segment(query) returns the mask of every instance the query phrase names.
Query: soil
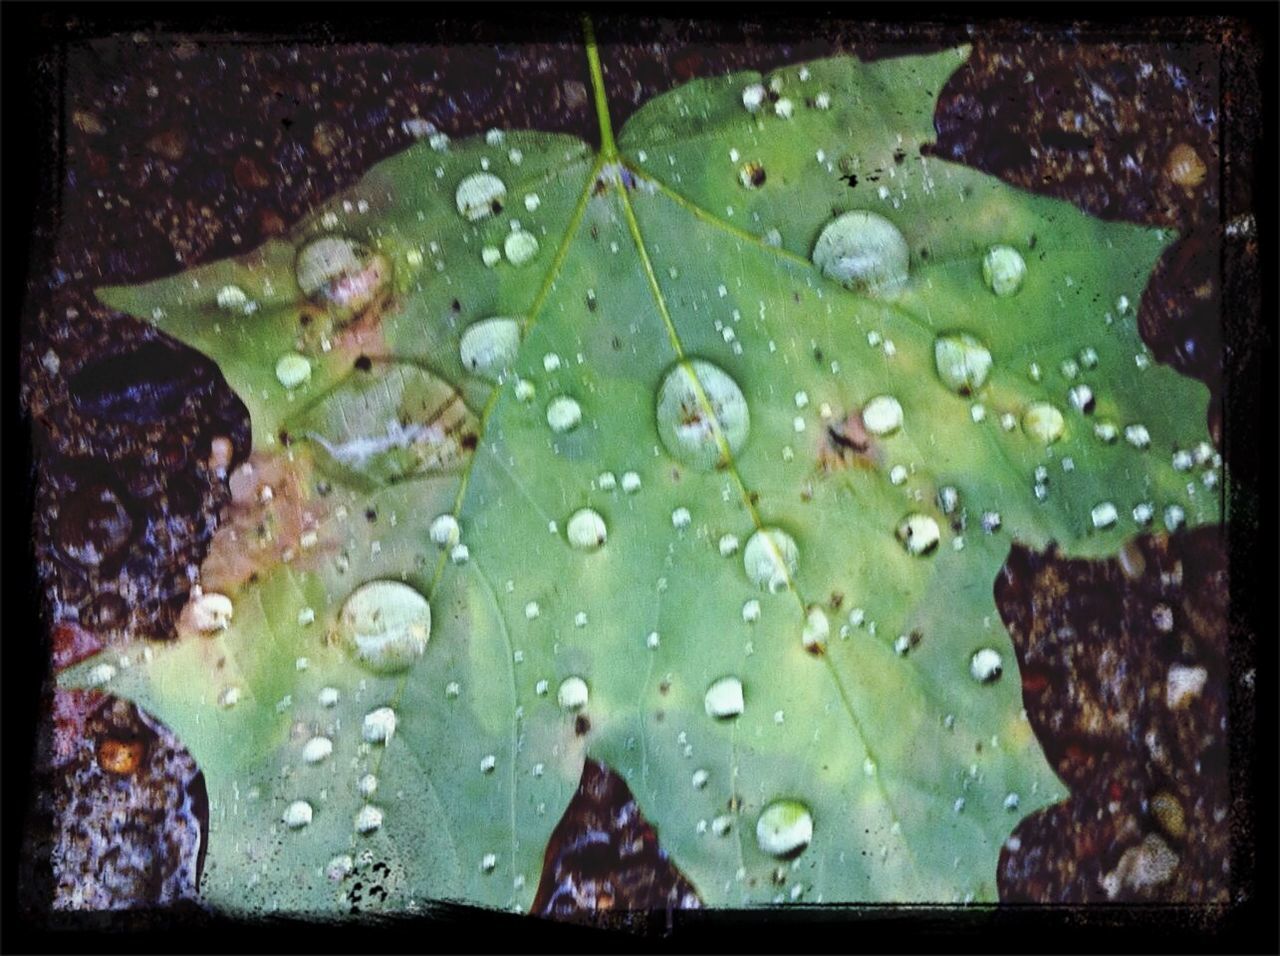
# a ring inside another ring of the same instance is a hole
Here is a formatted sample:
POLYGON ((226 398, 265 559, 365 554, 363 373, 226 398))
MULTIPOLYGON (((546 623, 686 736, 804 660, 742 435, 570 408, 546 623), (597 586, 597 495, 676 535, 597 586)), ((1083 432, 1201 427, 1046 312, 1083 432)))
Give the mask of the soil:
MULTIPOLYGON (((496 127, 529 127, 597 138, 585 62, 574 25, 544 29, 545 39, 499 45, 471 27, 443 27, 440 44, 355 43, 321 34, 306 39, 236 33, 120 34, 49 11, 44 26, 69 41, 41 70, 61 73, 62 140, 49 145, 61 171, 52 254, 37 266, 24 319, 21 396, 34 425, 38 464, 33 536, 48 620, 108 646, 133 633, 166 640, 227 501, 226 473, 248 454, 247 414, 209 360, 93 300, 94 287, 148 280, 254 248, 379 161, 411 144, 428 121, 458 138, 496 127)), ((1212 388, 1211 428, 1231 467, 1250 449, 1223 440, 1223 370, 1255 368, 1259 347, 1252 157, 1258 134, 1258 37, 1224 19, 1117 29, 921 26, 892 29, 834 22, 783 24, 604 21, 597 24, 615 129, 645 100, 692 78, 846 52, 874 58, 971 41, 975 52, 939 94, 935 153, 1106 217, 1176 227, 1186 236, 1166 253, 1144 297, 1140 328, 1155 356, 1212 388)), ((1244 678, 1228 667, 1226 551, 1216 530, 1138 539, 1128 561, 1076 562, 1014 548, 994 590, 1018 648, 1027 710, 1046 750, 1072 788, 1072 799, 1024 821, 1000 859, 1002 900, 1223 900, 1231 884, 1226 759, 1228 681, 1244 678), (1170 666, 1206 670, 1202 692, 1172 710, 1164 705, 1170 666)), ((28 866, 53 878, 27 881, 33 908, 149 907, 194 894, 201 840, 189 824, 201 811, 194 765, 180 746, 133 707, 46 693, 46 733, 52 736, 55 709, 80 738, 41 752, 42 794, 28 866)), ((619 778, 589 762, 578 797, 549 844, 539 911, 563 917, 604 906, 660 909, 696 900, 696 892, 661 853, 619 778), (610 852, 583 858, 579 836, 590 829, 606 834, 610 852), (619 850, 638 841, 646 848, 636 861, 619 850)))

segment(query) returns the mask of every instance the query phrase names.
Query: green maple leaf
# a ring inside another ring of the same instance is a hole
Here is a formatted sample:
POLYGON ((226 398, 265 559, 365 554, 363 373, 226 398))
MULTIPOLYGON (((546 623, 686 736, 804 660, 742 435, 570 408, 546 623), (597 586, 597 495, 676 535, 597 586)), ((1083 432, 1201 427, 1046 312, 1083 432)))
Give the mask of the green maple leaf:
POLYGON ((214 357, 251 412, 254 452, 204 572, 204 589, 230 597, 230 626, 217 630, 220 598, 200 597, 176 641, 115 651, 64 673, 64 684, 100 683, 150 710, 186 742, 208 780, 211 824, 203 897, 226 911, 406 911, 442 898, 527 910, 550 833, 572 796, 588 753, 622 774, 667 851, 708 903, 994 900, 998 849, 1020 817, 1066 796, 1023 717, 1015 656, 993 602, 992 583, 1013 539, 1086 557, 1112 553, 1146 521, 1216 522, 1220 511, 1202 449, 1206 389, 1150 362, 1134 321, 1140 291, 1169 234, 1091 217, 963 167, 924 157, 937 92, 967 50, 865 64, 847 57, 693 82, 647 104, 613 140, 594 41, 588 42, 603 147, 563 136, 517 131, 449 144, 440 136, 376 165, 361 182, 252 255, 100 296, 214 357), (352 895, 353 869, 379 883, 378 895, 352 895))

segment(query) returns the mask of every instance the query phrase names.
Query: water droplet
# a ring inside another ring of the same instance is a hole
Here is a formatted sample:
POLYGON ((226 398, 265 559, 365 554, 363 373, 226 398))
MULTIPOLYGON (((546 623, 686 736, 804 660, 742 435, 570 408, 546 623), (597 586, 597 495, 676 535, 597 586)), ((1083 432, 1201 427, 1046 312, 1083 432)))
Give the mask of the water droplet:
POLYGON ((762 528, 752 535, 744 550, 744 565, 748 579, 754 584, 775 593, 787 588, 798 569, 799 552, 795 541, 788 533, 777 528, 762 528))
POLYGON ((470 221, 478 221, 501 211, 506 192, 505 184, 496 176, 490 173, 482 172, 469 175, 461 181, 456 190, 455 199, 459 214, 470 221))
POLYGON ((937 548, 940 538, 940 530, 936 520, 930 516, 921 514, 910 514, 897 526, 896 535, 908 553, 917 556, 927 555, 937 548))
POLYGON ((1110 502, 1103 502, 1098 504, 1091 509, 1091 519, 1094 527, 1099 530, 1111 527, 1116 523, 1118 516, 1116 506, 1110 502))
POLYGON ((890 471, 889 479, 892 485, 899 486, 906 482, 908 475, 908 471, 906 467, 901 465, 895 465, 890 471))
POLYGON ((622 490, 627 493, 632 494, 638 491, 641 487, 641 480, 638 474, 633 471, 628 471, 623 474, 621 481, 622 490))
POLYGON ((864 759, 863 766, 864 776, 871 777, 876 774, 877 768, 875 761, 869 756, 864 759))
POLYGON ((515 266, 521 266, 532 260, 536 255, 539 249, 539 244, 537 239, 532 233, 521 230, 510 232, 504 243, 504 252, 508 260, 515 266))
POLYGON ((731 455, 736 455, 745 443, 749 432, 750 416, 744 396, 736 382, 721 369, 705 361, 693 360, 679 364, 669 371, 659 391, 656 414, 659 434, 668 452, 680 462, 703 471, 714 470, 724 458, 717 435, 718 431, 731 455))
POLYGON ((1080 383, 1069 390, 1069 399, 1073 407, 1082 414, 1088 414, 1092 412, 1095 406, 1095 400, 1091 387, 1080 383))
POLYGON ((1020 253, 1015 249, 1006 245, 997 245, 991 247, 984 256, 982 263, 983 280, 994 294, 1001 297, 1011 296, 1017 293, 1023 284, 1026 272, 1026 264, 1020 253))
POLYGON ((944 486, 938 490, 937 499, 940 508, 943 514, 950 515, 956 511, 959 501, 959 494, 957 489, 953 486, 944 486))
POLYGON ((1022 419, 1023 431, 1047 445, 1052 444, 1062 438, 1065 428, 1065 420, 1060 410, 1051 404, 1044 402, 1036 402, 1029 405, 1024 412, 1022 419))
POLYGON ((470 552, 467 545, 461 543, 454 546, 450 553, 450 559, 454 565, 463 565, 469 560, 470 552))
POLYGON ((328 879, 333 882, 339 882, 353 871, 355 865, 352 857, 346 854, 333 857, 326 865, 325 872, 328 879))
POLYGON ((673 527, 680 530, 688 527, 691 522, 691 516, 689 510, 683 507, 678 507, 672 512, 671 519, 673 527))
POLYGON ((537 619, 540 615, 540 607, 537 601, 530 601, 525 606, 524 612, 527 620, 531 621, 537 619))
POLYGON ((785 119, 789 119, 793 116, 794 110, 794 103, 788 98, 783 97, 778 99, 774 105, 775 114, 779 117, 785 119))
POLYGON ((309 764, 315 764, 324 760, 333 753, 333 743, 328 737, 318 736, 310 739, 304 746, 302 752, 302 759, 309 764))
POLYGON ((830 94, 822 90, 815 96, 814 105, 818 110, 826 110, 830 108, 831 102, 830 94))
POLYGON ((357 782, 357 789, 361 796, 366 799, 370 798, 376 793, 378 786, 378 781, 375 775, 370 773, 362 776, 357 782))
POLYGON ((217 701, 220 707, 231 708, 237 704, 242 693, 238 687, 232 686, 224 689, 219 696, 217 701))
POLYGON ((511 367, 516 358, 520 342, 519 322, 508 317, 495 317, 471 323, 460 339, 460 357, 463 367, 485 378, 496 379, 500 373, 511 367))
POLYGON ((354 821, 354 825, 357 832, 363 835, 367 835, 379 830, 383 822, 383 811, 374 805, 366 804, 357 814, 354 821))
POLYGON ((307 358, 296 352, 292 352, 281 357, 277 362, 275 368, 275 374, 281 385, 287 389, 297 388, 308 380, 311 374, 311 363, 307 358))
POLYGON ((200 633, 209 634, 228 628, 233 617, 234 609, 232 602, 226 595, 213 592, 205 592, 194 598, 189 605, 191 625, 200 633))
POLYGON ((460 527, 456 518, 451 514, 446 513, 438 516, 433 520, 429 528, 429 535, 432 542, 442 549, 454 547, 460 539, 460 527))
POLYGON ((221 308, 228 311, 237 311, 242 310, 249 300, 247 295, 243 289, 235 285, 226 285, 217 292, 216 299, 217 305, 221 308))
POLYGON ((782 799, 771 802, 760 815, 756 829, 757 841, 762 851, 779 858, 786 858, 800 853, 811 842, 813 835, 813 819, 807 807, 796 800, 782 799))
POLYGON ((814 247, 812 260, 822 273, 853 291, 860 291, 873 296, 886 296, 894 294, 904 286, 908 278, 909 250, 905 238, 895 225, 883 216, 868 211, 852 211, 839 216, 824 228, 814 247))
POLYGON ((337 688, 331 687, 323 687, 318 694, 318 701, 322 707, 330 708, 336 705, 340 699, 340 693, 337 688))
POLYGON ((970 663, 970 673, 974 680, 980 683, 992 683, 1002 675, 1003 667, 1001 655, 993 649, 983 648, 973 654, 970 663))
POLYGON ((375 580, 362 585, 347 598, 339 615, 338 636, 341 643, 360 664, 377 673, 391 673, 406 669, 425 652, 431 629, 431 610, 426 598, 409 586, 399 581, 375 580))
POLYGON ((704 769, 698 769, 693 774, 691 780, 692 786, 696 789, 703 789, 707 784, 709 777, 708 772, 704 769))
POLYGON ((802 645, 806 651, 819 652, 825 647, 830 634, 830 623, 826 612, 819 606, 815 605, 808 610, 802 632, 802 645))
POLYGON ((359 312, 372 302, 389 282, 391 270, 388 262, 379 254, 373 253, 365 246, 345 237, 327 236, 310 242, 300 250, 295 269, 298 285, 305 296, 315 302, 335 306, 347 314, 359 312))
POLYGON ((744 603, 742 609, 742 618, 745 623, 753 623, 760 619, 761 611, 761 606, 759 600, 751 599, 744 603))
POLYGON ((569 543, 579 550, 594 551, 605 543, 607 536, 607 529, 604 521, 600 514, 592 509, 585 508, 577 511, 569 519, 567 526, 567 535, 569 543))
POLYGON ((744 708, 743 686, 739 678, 732 676, 725 676, 712 683, 704 694, 704 706, 708 716, 719 719, 723 719, 740 715, 744 708))
POLYGON ((589 690, 585 680, 578 676, 571 676, 562 681, 557 691, 557 700, 562 709, 569 711, 579 710, 586 706, 589 698, 589 690))
POLYGON ((1185 511, 1181 506, 1175 505, 1170 505, 1165 509, 1163 517, 1166 528, 1171 532, 1180 528, 1185 522, 1185 511))
POLYGON ((742 102, 745 108, 750 112, 754 113, 760 110, 766 98, 766 92, 764 86, 758 83, 747 85, 743 90, 742 95, 742 102))
POLYGON ((297 800, 288 805, 283 814, 282 818, 285 825, 291 829, 297 830, 306 827, 313 819, 313 808, 309 803, 303 800, 297 800))
POLYGON ((596 484, 599 489, 603 491, 611 491, 615 489, 617 485, 617 480, 615 475, 611 472, 606 471, 601 473, 596 480, 596 484))
POLYGON ((719 540, 718 545, 719 552, 722 557, 730 557, 738 551, 739 547, 739 540, 737 536, 733 534, 723 534, 719 540))
POLYGON ((646 645, 650 650, 657 649, 660 645, 660 635, 656 632, 651 632, 646 639, 646 645))
POLYGON ((967 396, 978 390, 987 380, 992 364, 992 354, 981 341, 968 333, 957 332, 939 336, 935 342, 935 366, 940 379, 950 389, 960 395, 967 396))
POLYGON ((367 714, 363 719, 362 736, 365 741, 371 743, 388 743, 394 734, 397 720, 394 711, 389 707, 381 707, 367 714))
POLYGON ((574 399, 568 396, 558 396, 549 403, 546 412, 546 420, 552 431, 558 434, 567 433, 580 425, 582 415, 579 403, 574 399))
POLYGON ((496 766, 496 756, 492 754, 483 757, 480 764, 480 769, 482 773, 492 773, 496 766))
POLYGON ((739 170, 739 180, 743 187, 749 189, 755 189, 763 186, 767 178, 763 165, 754 161, 749 161, 741 166, 739 170))
POLYGON ((481 249, 481 258, 482 262, 486 267, 493 268, 501 261, 502 253, 496 246, 486 245, 481 249))
POLYGON ((887 436, 893 434, 903 425, 903 410, 897 399, 891 396, 882 395, 874 397, 867 402, 862 411, 862 419, 866 430, 877 436, 887 436))

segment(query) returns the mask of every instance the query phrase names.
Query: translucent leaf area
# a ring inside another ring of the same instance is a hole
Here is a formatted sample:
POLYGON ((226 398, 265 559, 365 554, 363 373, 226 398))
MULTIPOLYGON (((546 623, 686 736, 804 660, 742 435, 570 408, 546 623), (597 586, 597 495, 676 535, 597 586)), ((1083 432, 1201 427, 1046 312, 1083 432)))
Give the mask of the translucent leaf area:
POLYGON ((622 775, 666 850, 709 905, 995 900, 998 849, 1021 817, 1066 796, 1022 714, 1017 661, 992 599, 993 581, 1013 539, 1079 556, 1109 555, 1143 527, 1220 521, 1218 471, 1204 431, 1207 390, 1150 360, 1134 321, 1147 276, 1171 235, 1090 216, 956 165, 925 157, 936 95, 967 50, 865 64, 849 57, 693 82, 645 105, 613 139, 594 45, 590 45, 603 148, 553 134, 508 131, 451 143, 441 134, 375 166, 359 184, 253 254, 100 296, 213 357, 251 412, 254 455, 231 479, 234 498, 176 640, 102 655, 62 675, 135 700, 177 732, 205 771, 212 815, 203 896, 225 911, 349 912, 353 869, 379 863, 379 892, 360 907, 406 913, 440 898, 524 910, 533 900, 547 839, 575 790, 588 754, 622 775))

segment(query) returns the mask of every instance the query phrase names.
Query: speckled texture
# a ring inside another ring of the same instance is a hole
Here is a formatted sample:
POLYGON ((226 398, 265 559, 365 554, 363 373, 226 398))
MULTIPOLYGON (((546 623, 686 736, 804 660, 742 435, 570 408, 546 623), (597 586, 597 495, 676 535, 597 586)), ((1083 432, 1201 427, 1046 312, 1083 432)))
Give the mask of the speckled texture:
MULTIPOLYGON (((574 31, 565 42, 461 44, 475 31, 461 30, 450 45, 430 47, 120 35, 76 44, 66 52, 62 216, 51 261, 40 271, 26 315, 21 394, 36 424, 40 466, 34 533, 52 618, 82 624, 110 643, 131 632, 163 637, 186 594, 227 497, 212 439, 226 436, 232 465, 248 453, 245 414, 215 369, 137 322, 94 304, 93 286, 146 280, 253 248, 380 159, 405 147, 432 122, 456 138, 503 125, 595 135, 585 63, 574 31), (67 513, 88 514, 106 559, 86 564, 83 528, 59 525, 67 513), (122 358, 141 347, 144 361, 122 358)), ((598 28, 616 128, 642 101, 694 77, 850 51, 872 57, 927 50, 964 39, 975 43, 973 57, 940 92, 937 153, 1026 187, 1068 199, 1095 214, 1177 226, 1192 234, 1166 254, 1141 314, 1144 335, 1157 357, 1208 382, 1221 409, 1223 338, 1219 331, 1219 303, 1255 302, 1257 250, 1247 215, 1224 234, 1217 221, 1250 212, 1249 163, 1259 108, 1250 100, 1248 42, 1232 24, 1208 21, 1183 26, 1182 37, 1032 30, 865 26, 824 20, 820 35, 811 23, 688 25, 603 19, 598 28), (1219 64, 1232 63, 1234 110, 1219 115, 1219 64)), ((1073 782, 1073 800, 1020 827, 1021 849, 1001 865, 1002 892, 1010 899, 1097 899, 1099 881, 1152 825, 1144 805, 1157 778, 1176 795, 1191 823, 1212 835, 1222 771, 1211 784, 1184 769, 1204 747, 1178 735, 1168 768, 1130 743, 1092 739, 1073 782), (1141 782, 1102 804, 1097 796, 1117 779, 1141 782)), ((1023 605, 1001 609, 1015 631, 1043 636, 1064 620, 1093 628, 1093 640, 1070 659, 1051 641, 1018 645, 1078 674, 1080 700, 1108 700, 1136 715, 1148 715, 1130 696, 1153 686, 1106 680, 1161 665, 1124 626, 1087 611, 1161 591, 1153 557, 1140 584, 1117 576, 1113 564, 1090 570, 1015 551, 1003 580, 1020 579, 1023 605), (1110 653, 1110 671, 1094 665, 1101 651, 1110 653), (1034 589, 1048 576, 1053 596, 1034 589)), ((46 793, 58 813, 45 845, 72 846, 77 806, 134 807, 157 827, 173 795, 84 770, 106 725, 89 722, 75 751, 78 771, 50 771, 46 793)), ((1180 620, 1196 620, 1196 651, 1218 648, 1205 701, 1221 699, 1225 582, 1209 583, 1178 596, 1180 620)), ((1143 892, 1216 899, 1225 880, 1212 858, 1179 848, 1179 875, 1143 892)), ((103 905, 107 883, 83 876, 90 857, 55 856, 59 905, 103 905)), ((120 877, 111 905, 155 905, 164 893, 190 892, 189 882, 120 877)), ((155 853, 152 873, 190 874, 191 842, 155 853)), ((1072 719, 1037 723, 1047 753, 1062 755, 1072 719)), ((1257 341, 1228 334, 1227 357, 1245 362, 1257 341)), ((1182 537, 1142 547, 1182 554, 1182 537)), ((187 772, 177 753, 166 764, 178 778, 187 772)), ((164 846, 139 832, 128 846, 164 846)))

